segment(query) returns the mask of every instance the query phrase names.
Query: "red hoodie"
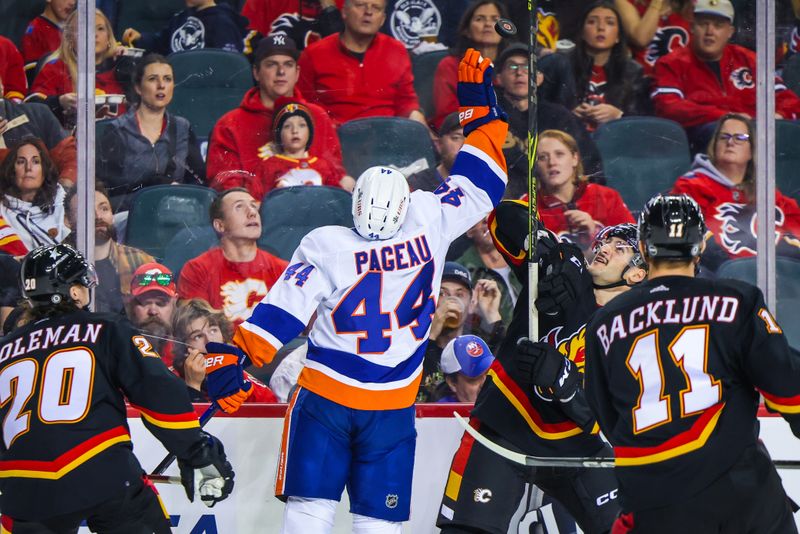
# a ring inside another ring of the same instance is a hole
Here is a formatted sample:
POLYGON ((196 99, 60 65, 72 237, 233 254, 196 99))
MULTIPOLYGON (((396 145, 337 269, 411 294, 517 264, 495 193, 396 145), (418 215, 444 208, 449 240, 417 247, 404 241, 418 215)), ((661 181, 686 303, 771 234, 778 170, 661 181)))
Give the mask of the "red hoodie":
POLYGON ((2 82, 4 94, 0 96, 12 100, 21 101, 25 96, 28 90, 27 79, 24 70, 23 59, 21 54, 12 41, 4 37, 0 36, 0 79, 2 82))
MULTIPOLYGON (((244 97, 239 107, 223 115, 217 122, 212 132, 208 148, 207 163, 207 175, 210 181, 221 171, 244 170, 257 175, 261 161, 273 155, 268 145, 273 139, 272 123, 274 109, 265 107, 261 101, 259 89, 256 87, 249 90, 244 97)), ((297 88, 294 89, 294 99, 301 101, 310 109, 314 123, 314 137, 309 153, 331 162, 341 174, 345 173, 342 163, 341 147, 333 123, 322 108, 305 101, 297 88)))

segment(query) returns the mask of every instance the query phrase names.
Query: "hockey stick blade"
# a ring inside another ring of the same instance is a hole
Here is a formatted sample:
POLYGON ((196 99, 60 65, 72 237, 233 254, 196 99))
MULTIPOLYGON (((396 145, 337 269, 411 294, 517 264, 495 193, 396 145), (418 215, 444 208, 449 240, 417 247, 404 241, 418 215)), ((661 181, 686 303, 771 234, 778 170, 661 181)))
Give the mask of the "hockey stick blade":
MULTIPOLYGON (((515 463, 530 467, 561 467, 610 468, 615 467, 615 459, 607 457, 540 457, 527 455, 510 450, 490 440, 468 424, 466 419, 455 412, 453 414, 459 424, 480 444, 494 453, 515 463)), ((800 460, 772 460, 777 469, 800 469, 800 460)))

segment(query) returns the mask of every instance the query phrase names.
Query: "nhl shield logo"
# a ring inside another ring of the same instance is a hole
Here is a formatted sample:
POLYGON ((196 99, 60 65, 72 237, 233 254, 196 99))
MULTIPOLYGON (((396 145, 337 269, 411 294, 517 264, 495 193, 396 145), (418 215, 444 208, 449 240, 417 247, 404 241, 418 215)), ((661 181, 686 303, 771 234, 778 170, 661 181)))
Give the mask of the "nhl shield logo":
POLYGON ((392 509, 396 508, 398 503, 398 495, 394 494, 387 494, 385 501, 385 504, 387 508, 392 509))

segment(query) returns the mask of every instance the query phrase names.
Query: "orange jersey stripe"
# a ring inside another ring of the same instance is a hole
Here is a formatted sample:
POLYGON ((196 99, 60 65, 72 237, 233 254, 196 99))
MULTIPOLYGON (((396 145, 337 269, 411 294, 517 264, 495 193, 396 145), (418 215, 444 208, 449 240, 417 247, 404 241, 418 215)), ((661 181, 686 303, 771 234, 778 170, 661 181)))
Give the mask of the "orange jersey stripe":
POLYGON ((116 444, 130 441, 130 437, 125 427, 119 426, 93 437, 61 455, 53 461, 19 460, 0 461, 0 478, 9 478, 13 477, 57 480, 105 450, 116 444))
POLYGON ((421 378, 421 372, 411 383, 406 386, 390 390, 367 390, 344 384, 316 370, 305 367, 299 377, 297 384, 329 400, 350 408, 364 410, 385 410, 406 408, 414 404, 421 378))
POLYGON ((297 387, 290 400, 286 413, 281 441, 281 446, 279 454, 279 462, 277 472, 275 488, 275 495, 280 496, 284 495, 285 487, 285 481, 288 452, 288 441, 291 428, 291 420, 292 412, 301 388, 297 387))
POLYGON ((508 129, 508 123, 498 120, 494 120, 486 124, 482 125, 472 132, 466 139, 465 144, 471 145, 479 149, 492 159, 504 172, 508 172, 505 157, 502 151, 502 145, 506 138, 508 129))
POLYGON ((544 439, 551 440, 563 439, 581 434, 583 430, 573 422, 547 423, 542 420, 540 415, 534 408, 525 394, 519 387, 506 373, 496 360, 490 368, 488 374, 493 377, 493 382, 520 414, 535 434, 544 439))
POLYGON ((651 447, 615 447, 616 466, 636 466, 660 462, 700 449, 706 442, 715 428, 724 407, 724 402, 707 409, 697 420, 690 429, 668 440, 659 446, 651 447))
POLYGON ((237 326, 234 333, 233 339, 233 343, 245 352, 249 358, 256 366, 260 367, 272 361, 277 351, 273 345, 257 335, 237 326))

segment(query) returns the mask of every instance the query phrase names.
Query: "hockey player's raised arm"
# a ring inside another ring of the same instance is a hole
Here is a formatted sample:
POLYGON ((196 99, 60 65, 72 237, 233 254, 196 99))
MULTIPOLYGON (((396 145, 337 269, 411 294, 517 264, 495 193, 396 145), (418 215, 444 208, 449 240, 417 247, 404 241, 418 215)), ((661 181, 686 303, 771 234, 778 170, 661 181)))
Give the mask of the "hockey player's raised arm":
POLYGON ((789 346, 781 328, 766 306, 761 291, 754 288, 756 292, 755 304, 748 314, 744 316, 743 339, 752 340, 743 355, 743 369, 763 396, 766 405, 769 409, 780 413, 790 425, 793 433, 800 439, 800 352, 789 346))
POLYGON ((479 52, 469 48, 459 65, 458 78, 459 119, 466 139, 454 162, 450 175, 434 192, 440 202, 442 213, 442 231, 451 240, 457 238, 492 210, 500 201, 504 193, 507 181, 507 166, 502 150, 507 134, 508 127, 506 114, 498 105, 492 82, 493 68, 489 59, 481 57, 479 52))
POLYGON ((333 288, 324 271, 317 267, 322 260, 318 258, 318 251, 325 249, 324 243, 326 228, 321 228, 311 232, 302 240, 283 274, 276 282, 266 297, 255 307, 251 317, 237 327, 234 336, 234 343, 245 352, 251 361, 258 366, 271 362, 277 352, 283 345, 296 337, 304 330, 322 298, 330 293, 333 288))

